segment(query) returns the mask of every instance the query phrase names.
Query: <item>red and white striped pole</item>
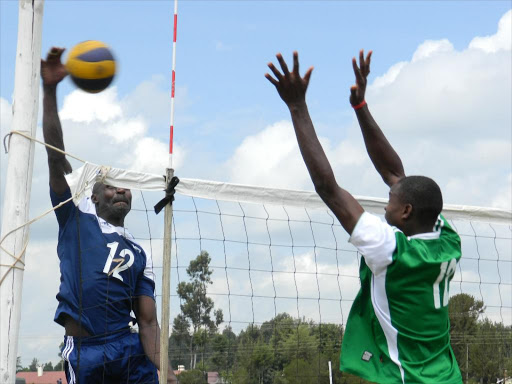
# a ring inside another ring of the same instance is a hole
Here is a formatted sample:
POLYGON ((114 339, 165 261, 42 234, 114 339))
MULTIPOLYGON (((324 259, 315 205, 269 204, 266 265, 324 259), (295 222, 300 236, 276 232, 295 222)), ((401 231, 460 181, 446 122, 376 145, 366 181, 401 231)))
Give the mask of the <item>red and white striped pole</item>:
POLYGON ((174 5, 174 18, 173 39, 172 62, 172 77, 171 100, 171 106, 170 129, 169 156, 169 168, 173 169, 172 168, 173 147, 174 125, 175 98, 175 76, 176 54, 177 26, 177 10, 178 0, 175 0, 174 5))
MULTIPOLYGON (((167 204, 165 208, 164 217, 164 236, 163 249, 162 272, 162 295, 161 300, 162 304, 161 315, 160 356, 160 383, 167 383, 169 362, 168 357, 169 338, 170 316, 171 259, 172 239, 172 216, 173 214, 172 205, 167 204)), ((177 25, 177 0, 174 1, 174 28, 173 45, 172 68, 171 112, 170 131, 169 162, 166 172, 166 180, 168 184, 174 175, 174 170, 172 167, 173 143, 174 119, 175 80, 176 45, 177 25)))

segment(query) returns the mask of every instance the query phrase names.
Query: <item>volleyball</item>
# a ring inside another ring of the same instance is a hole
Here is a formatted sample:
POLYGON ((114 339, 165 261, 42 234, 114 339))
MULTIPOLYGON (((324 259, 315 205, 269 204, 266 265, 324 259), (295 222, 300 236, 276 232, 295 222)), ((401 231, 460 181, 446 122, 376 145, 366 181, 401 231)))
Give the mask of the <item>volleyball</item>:
POLYGON ((100 92, 110 85, 114 77, 116 70, 116 63, 109 46, 102 42, 93 40, 87 40, 76 45, 71 49, 66 64, 67 70, 76 86, 89 93, 96 93, 100 92))

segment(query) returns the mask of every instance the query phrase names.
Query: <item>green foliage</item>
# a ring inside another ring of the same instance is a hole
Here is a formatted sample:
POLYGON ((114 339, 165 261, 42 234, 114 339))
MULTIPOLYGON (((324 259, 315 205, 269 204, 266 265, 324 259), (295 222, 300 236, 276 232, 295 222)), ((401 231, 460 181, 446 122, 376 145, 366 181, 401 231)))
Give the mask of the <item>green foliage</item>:
POLYGON ((64 362, 65 361, 61 360, 54 366, 54 371, 63 371, 64 369, 64 362))
POLYGON ((187 371, 184 371, 179 374, 179 380, 180 384, 207 384, 207 377, 203 371, 195 369, 187 371))
POLYGON ((318 372, 318 365, 315 361, 299 359, 293 359, 284 367, 282 376, 284 376, 284 383, 308 384, 314 382, 321 382, 317 376, 318 372))
POLYGON ((473 377, 479 379, 484 382, 491 383, 496 382, 498 378, 503 378, 504 370, 511 372, 512 348, 512 329, 510 326, 506 327, 502 324, 493 322, 487 319, 479 323, 475 337, 473 341, 469 346, 469 353, 470 365, 469 374, 473 377))
POLYGON ((37 371, 37 367, 39 364, 39 362, 37 358, 33 358, 32 363, 29 365, 28 370, 32 372, 33 372, 37 371))
POLYGON ((459 294, 452 297, 449 304, 451 330, 450 328, 451 344, 464 380, 487 383, 496 382, 498 378, 503 378, 505 370, 512 373, 512 328, 501 323, 496 323, 487 319, 479 320, 485 309, 483 301, 477 300, 471 295, 459 294))
POLYGON ((189 368, 196 368, 197 358, 198 353, 201 353, 202 367, 205 363, 205 353, 209 353, 210 338, 217 332, 218 325, 223 322, 223 315, 222 310, 214 310, 214 304, 212 299, 207 296, 207 286, 212 284, 211 277, 213 272, 209 267, 211 259, 207 251, 202 251, 195 259, 190 261, 189 266, 186 271, 190 278, 189 282, 182 282, 178 285, 177 292, 181 300, 181 309, 182 313, 175 318, 173 324, 173 334, 170 339, 169 353, 171 357, 171 364, 177 365, 182 364, 189 368), (182 355, 184 345, 188 346, 188 356, 182 355), (213 310, 214 319, 210 318, 213 310), (185 363, 187 359, 189 363, 185 363))
POLYGON ((21 356, 17 356, 16 367, 16 372, 19 372, 23 370, 24 369, 21 363, 21 356))
POLYGON ((212 284, 211 277, 213 271, 208 267, 211 259, 207 251, 201 251, 199 255, 195 259, 191 261, 186 273, 190 276, 191 282, 181 282, 178 286, 177 291, 178 295, 183 301, 180 307, 185 318, 189 319, 192 325, 194 333, 203 325, 213 330, 223 321, 222 311, 214 311, 215 320, 210 319, 210 314, 214 307, 213 300, 207 296, 207 285, 212 284))
POLYGON ((305 324, 301 324, 291 332, 280 344, 280 349, 285 361, 289 362, 297 360, 311 361, 318 353, 319 342, 316 335, 311 334, 309 326, 305 324))
POLYGON ((43 370, 46 371, 53 371, 54 369, 52 362, 51 361, 49 362, 45 364, 44 363, 43 370))
POLYGON ((62 359, 62 351, 64 346, 64 342, 61 342, 59 346, 59 350, 58 357, 62 359))

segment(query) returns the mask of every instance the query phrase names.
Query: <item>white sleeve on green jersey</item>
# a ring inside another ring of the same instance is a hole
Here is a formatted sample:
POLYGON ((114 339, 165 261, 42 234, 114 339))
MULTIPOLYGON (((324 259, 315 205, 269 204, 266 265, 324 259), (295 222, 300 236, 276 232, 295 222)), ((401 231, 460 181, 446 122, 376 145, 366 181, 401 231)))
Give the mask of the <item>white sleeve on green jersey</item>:
POLYGON ((395 229, 391 226, 383 221, 378 217, 369 213, 364 212, 358 221, 350 237, 349 242, 353 244, 364 257, 366 263, 374 275, 378 275, 380 272, 384 271, 387 266, 392 263, 392 256, 396 247, 395 229))

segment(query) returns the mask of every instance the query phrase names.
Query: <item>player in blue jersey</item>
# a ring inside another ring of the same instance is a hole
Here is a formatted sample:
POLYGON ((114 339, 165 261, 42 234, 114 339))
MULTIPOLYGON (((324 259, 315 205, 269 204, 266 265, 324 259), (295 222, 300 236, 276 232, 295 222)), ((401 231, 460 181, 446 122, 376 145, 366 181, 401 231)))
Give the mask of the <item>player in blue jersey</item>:
POLYGON ((389 201, 385 209, 386 223, 366 212, 352 195, 338 185, 331 167, 318 139, 308 112, 305 97, 313 67, 302 78, 299 73, 298 53, 294 53, 293 70, 289 70, 280 53, 277 57, 282 73, 270 62, 269 67, 275 78, 266 73, 267 79, 273 84, 289 109, 300 150, 317 192, 350 235, 350 241, 362 255, 360 271, 361 288, 352 306, 347 323, 340 356, 340 369, 379 383, 404 383, 457 384, 463 381, 450 344, 448 310, 449 284, 461 255, 460 238, 441 215, 443 203, 440 187, 431 179, 423 176, 406 176, 401 160, 389 143, 370 113, 364 97, 370 66, 371 53, 365 58, 361 50, 359 67, 353 59, 356 84, 351 89, 350 101, 356 113, 370 159, 385 182, 390 188, 389 201))
MULTIPOLYGON (((131 208, 131 190, 95 183, 91 197, 83 200, 76 206, 70 201, 55 211, 59 225, 58 254, 60 261, 61 282, 57 298, 59 303, 54 320, 65 328, 64 346, 62 351, 68 383, 158 383, 160 330, 157 319, 155 300, 155 286, 151 259, 124 227, 124 220, 131 208), (129 326, 134 312, 139 332, 134 334, 129 326)), ((41 61, 41 73, 44 94, 43 103, 43 135, 46 143, 64 151, 63 135, 57 109, 56 93, 57 85, 68 74, 60 59, 64 49, 52 48, 45 59, 41 61)), ((64 155, 47 147, 49 171, 50 197, 54 206, 68 199, 72 195, 64 176, 72 171, 71 166, 64 155)), ((168 366, 168 383, 178 383, 177 378, 168 366)))

